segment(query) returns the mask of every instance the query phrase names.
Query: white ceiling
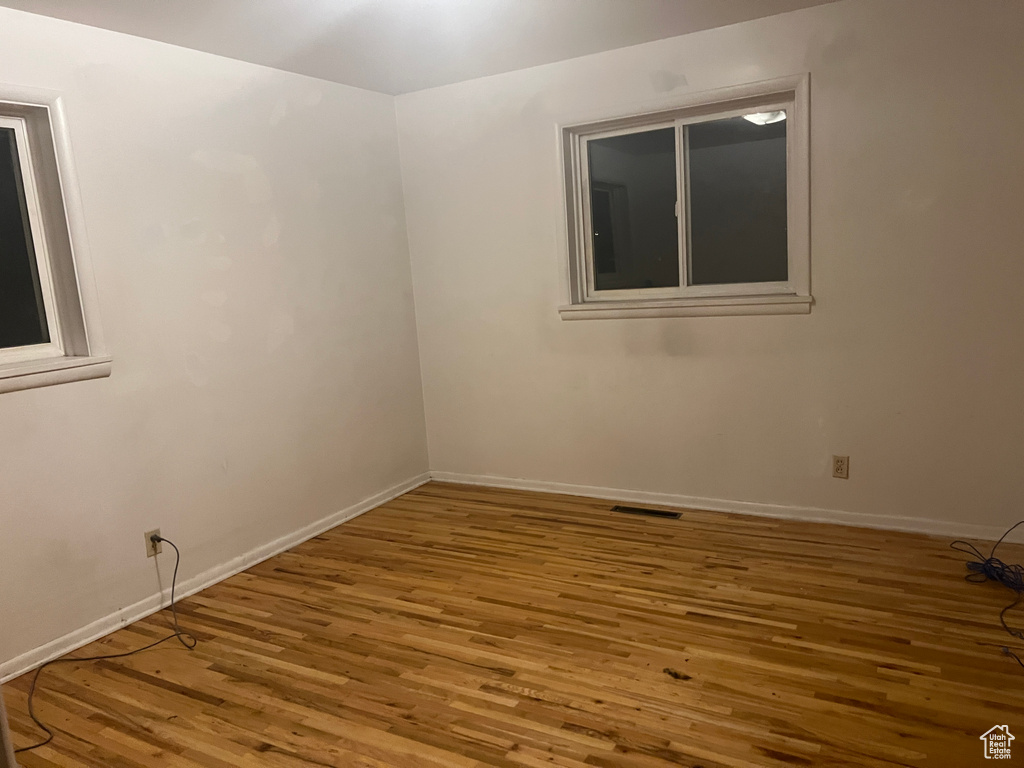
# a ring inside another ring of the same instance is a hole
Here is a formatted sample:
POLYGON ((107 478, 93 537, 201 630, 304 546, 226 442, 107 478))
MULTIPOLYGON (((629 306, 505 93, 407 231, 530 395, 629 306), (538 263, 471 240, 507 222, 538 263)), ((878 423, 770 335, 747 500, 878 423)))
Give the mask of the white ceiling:
POLYGON ((391 94, 397 94, 556 61, 822 4, 829 0, 0 0, 0 5, 100 27, 391 94))

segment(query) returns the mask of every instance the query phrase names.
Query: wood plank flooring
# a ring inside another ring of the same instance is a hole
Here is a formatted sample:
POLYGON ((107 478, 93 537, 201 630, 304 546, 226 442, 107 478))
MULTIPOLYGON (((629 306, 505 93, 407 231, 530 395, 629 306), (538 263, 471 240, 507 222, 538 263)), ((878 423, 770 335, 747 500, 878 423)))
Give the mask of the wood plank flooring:
MULTIPOLYGON (((61 665, 45 671, 37 712, 58 731, 52 745, 19 757, 24 767, 117 768, 358 766, 657 767, 892 766, 960 766, 983 764, 981 734, 996 724, 1009 724, 1024 758, 1024 670, 999 651, 1010 639, 999 626, 998 613, 1013 595, 1000 586, 965 583, 963 559, 938 538, 705 512, 686 512, 680 520, 638 518, 609 511, 613 503, 572 497, 432 483, 182 602, 180 620, 201 642, 194 652, 169 645, 125 660, 61 665)), ((165 611, 76 652, 76 656, 131 649, 167 633, 165 611)), ((37 738, 26 713, 27 675, 6 687, 12 727, 18 746, 37 738)), ((1024 559, 1021 547, 1010 547, 1006 559, 1024 559)))

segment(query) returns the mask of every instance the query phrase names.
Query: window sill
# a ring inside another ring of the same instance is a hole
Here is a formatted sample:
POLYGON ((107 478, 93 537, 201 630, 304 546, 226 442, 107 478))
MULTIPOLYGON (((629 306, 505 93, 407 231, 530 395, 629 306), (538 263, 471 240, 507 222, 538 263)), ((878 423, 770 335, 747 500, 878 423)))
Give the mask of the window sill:
POLYGON ((590 302, 561 306, 559 312, 563 320, 682 317, 693 316, 806 314, 810 314, 813 297, 792 295, 770 296, 756 296, 709 297, 590 302))
POLYGON ((22 390, 78 381, 108 377, 111 373, 112 365, 110 356, 92 356, 90 357, 61 357, 15 363, 0 366, 0 393, 22 390))

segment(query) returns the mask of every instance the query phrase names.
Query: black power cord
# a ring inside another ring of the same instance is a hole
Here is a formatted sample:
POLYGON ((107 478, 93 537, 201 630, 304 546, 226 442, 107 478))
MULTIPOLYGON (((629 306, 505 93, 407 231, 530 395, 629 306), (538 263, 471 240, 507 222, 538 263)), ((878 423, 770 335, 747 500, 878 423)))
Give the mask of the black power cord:
MULTIPOLYGON (((1010 527, 993 546, 987 557, 972 544, 962 540, 951 542, 950 547, 956 551, 973 556, 978 559, 969 561, 965 564, 969 572, 964 579, 974 583, 982 583, 993 580, 1016 592, 1016 599, 1000 611, 1000 621, 1003 627, 1010 635, 1019 640, 1024 640, 1024 631, 1010 627, 1006 620, 1006 614, 1020 604, 1024 596, 1024 564, 1008 564, 995 557, 995 552, 999 546, 1013 530, 1024 524, 1024 519, 1010 527)), ((1024 661, 1009 647, 1003 646, 1002 652, 1016 660, 1023 669, 1024 661)))
POLYGON ((146 646, 127 652, 98 656, 54 659, 45 663, 36 669, 29 691, 27 702, 29 717, 47 735, 45 739, 31 746, 15 749, 16 754, 37 749, 50 743, 54 737, 53 731, 41 721, 34 711, 34 698, 41 673, 48 667, 55 664, 98 661, 129 657, 151 649, 175 638, 188 650, 194 649, 198 641, 194 636, 181 630, 178 621, 175 592, 177 576, 181 558, 180 552, 174 542, 154 534, 150 539, 154 544, 162 542, 170 545, 176 553, 176 558, 172 580, 170 605, 173 619, 173 633, 146 646))

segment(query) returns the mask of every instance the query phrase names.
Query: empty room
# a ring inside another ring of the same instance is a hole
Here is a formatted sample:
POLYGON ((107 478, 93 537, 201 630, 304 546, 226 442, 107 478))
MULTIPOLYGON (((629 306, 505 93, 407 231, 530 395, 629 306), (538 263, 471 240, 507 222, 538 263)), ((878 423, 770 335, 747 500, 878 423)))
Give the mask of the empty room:
POLYGON ((1024 44, 1024 1, 993 0, 0 0, 0 768, 542 768, 957 767, 1024 760, 1024 524, 1024 44))

